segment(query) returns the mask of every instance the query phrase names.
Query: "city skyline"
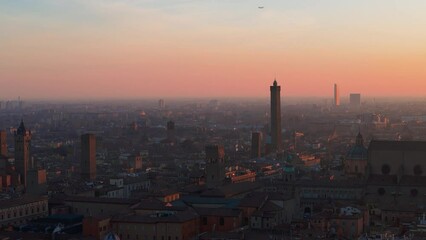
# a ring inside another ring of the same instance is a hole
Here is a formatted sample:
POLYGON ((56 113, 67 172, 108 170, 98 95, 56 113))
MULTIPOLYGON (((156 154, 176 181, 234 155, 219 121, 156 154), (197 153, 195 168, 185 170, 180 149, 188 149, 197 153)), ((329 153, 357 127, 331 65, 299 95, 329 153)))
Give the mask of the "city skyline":
POLYGON ((295 1, 257 0, 23 0, 0 2, 0 239, 125 240, 194 240, 226 239, 241 240, 297 239, 313 240, 322 239, 384 239, 407 240, 426 239, 426 67, 426 14, 426 1, 378 0, 301 0, 295 1))
POLYGON ((351 1, 343 3, 336 1, 326 1, 319 4, 312 4, 308 1, 289 2, 275 1, 119 1, 59 1, 44 0, 36 2, 26 1, 22 2, 10 1, 0 3, 0 26, 2 43, 0 47, 0 78, 2 99, 20 96, 26 99, 78 99, 89 96, 93 98, 122 98, 163 97, 166 92, 168 97, 267 97, 263 90, 275 76, 285 88, 282 96, 332 96, 331 87, 336 82, 340 87, 340 96, 347 96, 351 92, 359 92, 368 97, 424 96, 426 71, 423 67, 426 60, 424 43, 426 39, 423 29, 426 19, 421 11, 426 5, 424 1, 412 1, 409 5, 401 1, 374 1, 351 1))

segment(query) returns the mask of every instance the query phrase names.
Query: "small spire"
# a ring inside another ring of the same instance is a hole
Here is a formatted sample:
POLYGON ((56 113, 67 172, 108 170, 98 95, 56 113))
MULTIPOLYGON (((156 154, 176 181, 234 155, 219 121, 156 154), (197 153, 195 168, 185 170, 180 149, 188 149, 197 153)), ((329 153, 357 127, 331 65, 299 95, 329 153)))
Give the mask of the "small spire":
POLYGON ((17 130, 17 134, 20 135, 24 135, 26 133, 26 129, 24 125, 23 119, 21 117, 21 121, 19 126, 17 130))
POLYGON ((277 82, 275 77, 274 79, 273 86, 277 86, 277 82))

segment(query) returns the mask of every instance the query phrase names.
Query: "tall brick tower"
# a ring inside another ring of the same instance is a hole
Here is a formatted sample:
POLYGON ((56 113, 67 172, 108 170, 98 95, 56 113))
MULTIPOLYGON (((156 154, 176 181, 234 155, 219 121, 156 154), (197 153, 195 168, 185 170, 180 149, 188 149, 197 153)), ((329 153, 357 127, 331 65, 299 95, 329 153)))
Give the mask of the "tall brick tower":
POLYGON ((270 88, 271 98, 271 151, 273 152, 277 152, 281 151, 282 138, 281 135, 282 130, 281 127, 281 107, 280 92, 281 88, 278 85, 276 80, 274 80, 273 84, 270 88))

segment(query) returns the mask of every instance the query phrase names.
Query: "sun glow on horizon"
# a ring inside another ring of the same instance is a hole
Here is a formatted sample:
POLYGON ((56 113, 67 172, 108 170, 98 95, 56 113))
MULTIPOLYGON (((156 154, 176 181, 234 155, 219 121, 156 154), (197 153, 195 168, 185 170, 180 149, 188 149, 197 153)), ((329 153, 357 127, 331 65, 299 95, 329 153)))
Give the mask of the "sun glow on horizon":
POLYGON ((372 96, 425 96, 426 82, 426 17, 421 10, 426 8, 425 1, 410 1, 410 5, 403 1, 345 1, 329 0, 320 2, 264 0, 264 9, 258 9, 259 1, 249 0, 218 1, 148 0, 132 1, 98 0, 88 1, 82 0, 60 1, 50 0, 28 1, 4 1, 0 3, 0 94, 4 99, 19 96, 27 98, 80 98, 89 96, 97 98, 124 98, 168 96, 173 97, 229 97, 263 97, 269 94, 268 88, 275 75, 283 88, 283 94, 289 96, 332 96, 333 84, 338 83, 341 87, 341 96, 354 92, 372 96))

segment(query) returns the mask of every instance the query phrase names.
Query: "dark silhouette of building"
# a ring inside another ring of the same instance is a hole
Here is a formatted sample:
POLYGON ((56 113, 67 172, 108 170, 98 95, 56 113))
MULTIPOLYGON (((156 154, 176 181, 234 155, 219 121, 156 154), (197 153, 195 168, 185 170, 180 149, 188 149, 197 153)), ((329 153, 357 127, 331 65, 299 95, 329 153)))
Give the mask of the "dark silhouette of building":
POLYGON ((281 109, 280 92, 281 88, 277 85, 277 81, 275 80, 274 79, 273 86, 270 86, 271 100, 271 150, 272 152, 276 152, 281 150, 281 130, 281 109))
POLYGON ((261 157, 261 146, 262 136, 261 132, 252 132, 251 147, 251 157, 253 158, 257 158, 261 157))
MULTIPOLYGON (((367 171, 368 179, 366 189, 367 194, 366 199, 367 204, 374 204, 377 206, 385 208, 390 204, 394 204, 399 207, 406 206, 413 209, 415 212, 416 206, 423 206, 426 193, 426 178, 425 174, 426 164, 426 141, 395 141, 373 140, 369 143, 368 154, 368 173, 367 171)), ((385 222, 390 222, 394 223, 403 217, 399 211, 399 214, 397 209, 387 211, 394 214, 392 219, 385 219, 385 222)))
POLYGON ((361 104, 361 94, 357 93, 351 93, 350 96, 350 106, 353 107, 359 107, 361 104))
POLYGON ((81 135, 81 175, 83 179, 88 179, 92 180, 96 178, 96 138, 94 134, 88 134, 90 133, 86 134, 81 135))
POLYGON ((30 152, 31 144, 31 132, 26 129, 23 122, 22 120, 15 134, 15 161, 16 171, 19 173, 20 177, 20 181, 22 185, 27 186, 27 172, 29 167, 31 156, 30 152))
POLYGON ((225 176, 224 147, 221 145, 209 145, 205 147, 206 159, 206 183, 208 187, 213 187, 220 186, 225 180, 226 174, 225 176))
POLYGON ((172 121, 168 121, 167 124, 167 139, 171 141, 173 141, 175 138, 175 123, 172 121))
POLYGON ((159 108, 161 109, 165 109, 165 100, 164 99, 160 99, 158 103, 159 104, 159 108))
POLYGON ((340 104, 340 93, 339 88, 337 84, 334 84, 334 106, 339 106, 340 104))
POLYGON ((2 130, 0 130, 0 157, 2 156, 6 156, 8 155, 7 146, 7 136, 6 131, 2 130))

